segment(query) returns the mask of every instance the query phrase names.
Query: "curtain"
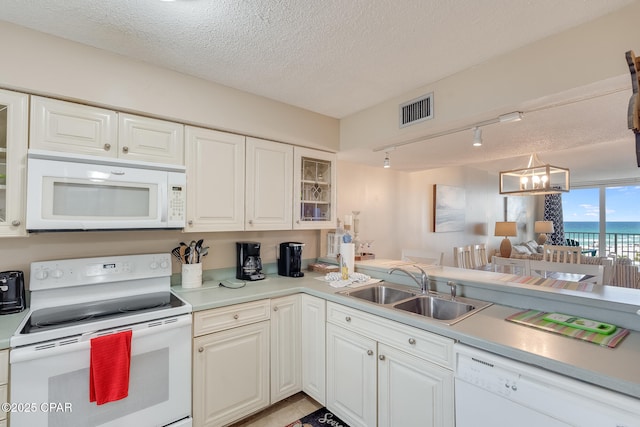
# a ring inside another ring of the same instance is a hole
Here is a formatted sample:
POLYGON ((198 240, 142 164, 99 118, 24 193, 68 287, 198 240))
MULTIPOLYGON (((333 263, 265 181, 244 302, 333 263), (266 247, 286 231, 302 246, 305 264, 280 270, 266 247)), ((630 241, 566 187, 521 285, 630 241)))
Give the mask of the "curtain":
POLYGON ((547 235, 548 238, 546 244, 559 245, 566 245, 564 230, 562 203, 561 193, 556 194, 545 194, 544 213, 544 221, 553 221, 554 232, 547 235))

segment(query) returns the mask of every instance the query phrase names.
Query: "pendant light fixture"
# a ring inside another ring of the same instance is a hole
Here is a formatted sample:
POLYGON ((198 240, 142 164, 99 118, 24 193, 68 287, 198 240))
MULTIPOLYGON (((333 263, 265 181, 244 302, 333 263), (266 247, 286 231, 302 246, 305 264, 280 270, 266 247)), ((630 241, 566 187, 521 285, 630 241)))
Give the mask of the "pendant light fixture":
POLYGON ((517 195, 532 195, 555 194, 569 191, 570 181, 570 174, 569 169, 541 163, 536 154, 531 154, 528 166, 525 168, 499 172, 499 186, 500 194, 517 195))
POLYGON ((385 154, 385 158, 383 163, 383 167, 386 168, 390 168, 390 161, 389 154, 387 151, 385 154))

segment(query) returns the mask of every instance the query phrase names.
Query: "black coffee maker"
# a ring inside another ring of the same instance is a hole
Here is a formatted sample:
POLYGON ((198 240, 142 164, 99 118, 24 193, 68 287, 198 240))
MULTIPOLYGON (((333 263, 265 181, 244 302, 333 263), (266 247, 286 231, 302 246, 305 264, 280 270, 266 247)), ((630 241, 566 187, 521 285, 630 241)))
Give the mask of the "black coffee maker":
POLYGON ((24 277, 22 271, 6 271, 4 272, 0 272, 0 314, 7 314, 22 312, 26 307, 25 298, 24 277))
POLYGON ((265 276, 262 272, 262 264, 260 256, 260 242, 236 242, 237 254, 237 266, 236 277, 237 279, 253 281, 265 279, 265 276))
POLYGON ((282 276, 293 277, 303 277, 304 273, 301 271, 303 243, 295 242, 284 242, 279 244, 278 274, 282 276))

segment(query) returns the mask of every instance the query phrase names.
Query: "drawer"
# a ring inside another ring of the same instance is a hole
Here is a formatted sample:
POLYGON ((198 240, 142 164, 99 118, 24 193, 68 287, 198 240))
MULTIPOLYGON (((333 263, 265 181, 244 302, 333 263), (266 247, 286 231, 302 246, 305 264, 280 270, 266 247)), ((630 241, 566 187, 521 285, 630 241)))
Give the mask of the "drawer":
POLYGON ((194 336, 198 336, 232 328, 262 321, 270 319, 270 299, 256 301, 213 309, 194 313, 194 336))
POLYGON ((9 350, 2 350, 4 351, 0 351, 0 384, 4 384, 8 383, 9 356, 9 350))
POLYGON ((331 323, 373 339, 381 343, 389 345, 413 355, 453 370, 454 361, 453 352, 453 346, 454 340, 394 321, 334 303, 327 302, 327 322, 331 323))

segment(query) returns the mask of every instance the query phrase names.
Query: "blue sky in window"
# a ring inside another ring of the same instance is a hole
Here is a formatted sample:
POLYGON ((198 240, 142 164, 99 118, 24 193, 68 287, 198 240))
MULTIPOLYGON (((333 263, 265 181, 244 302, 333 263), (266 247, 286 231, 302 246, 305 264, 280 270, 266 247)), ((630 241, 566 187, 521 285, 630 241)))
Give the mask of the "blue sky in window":
MULTIPOLYGON (((611 187, 606 189, 606 208, 607 206, 606 218, 607 222, 619 221, 632 222, 640 222, 640 186, 626 186, 624 187, 611 187)), ((593 221, 598 223, 599 219, 599 189, 595 188, 587 189, 575 189, 562 194, 563 208, 563 215, 564 221, 571 222, 593 221)))

